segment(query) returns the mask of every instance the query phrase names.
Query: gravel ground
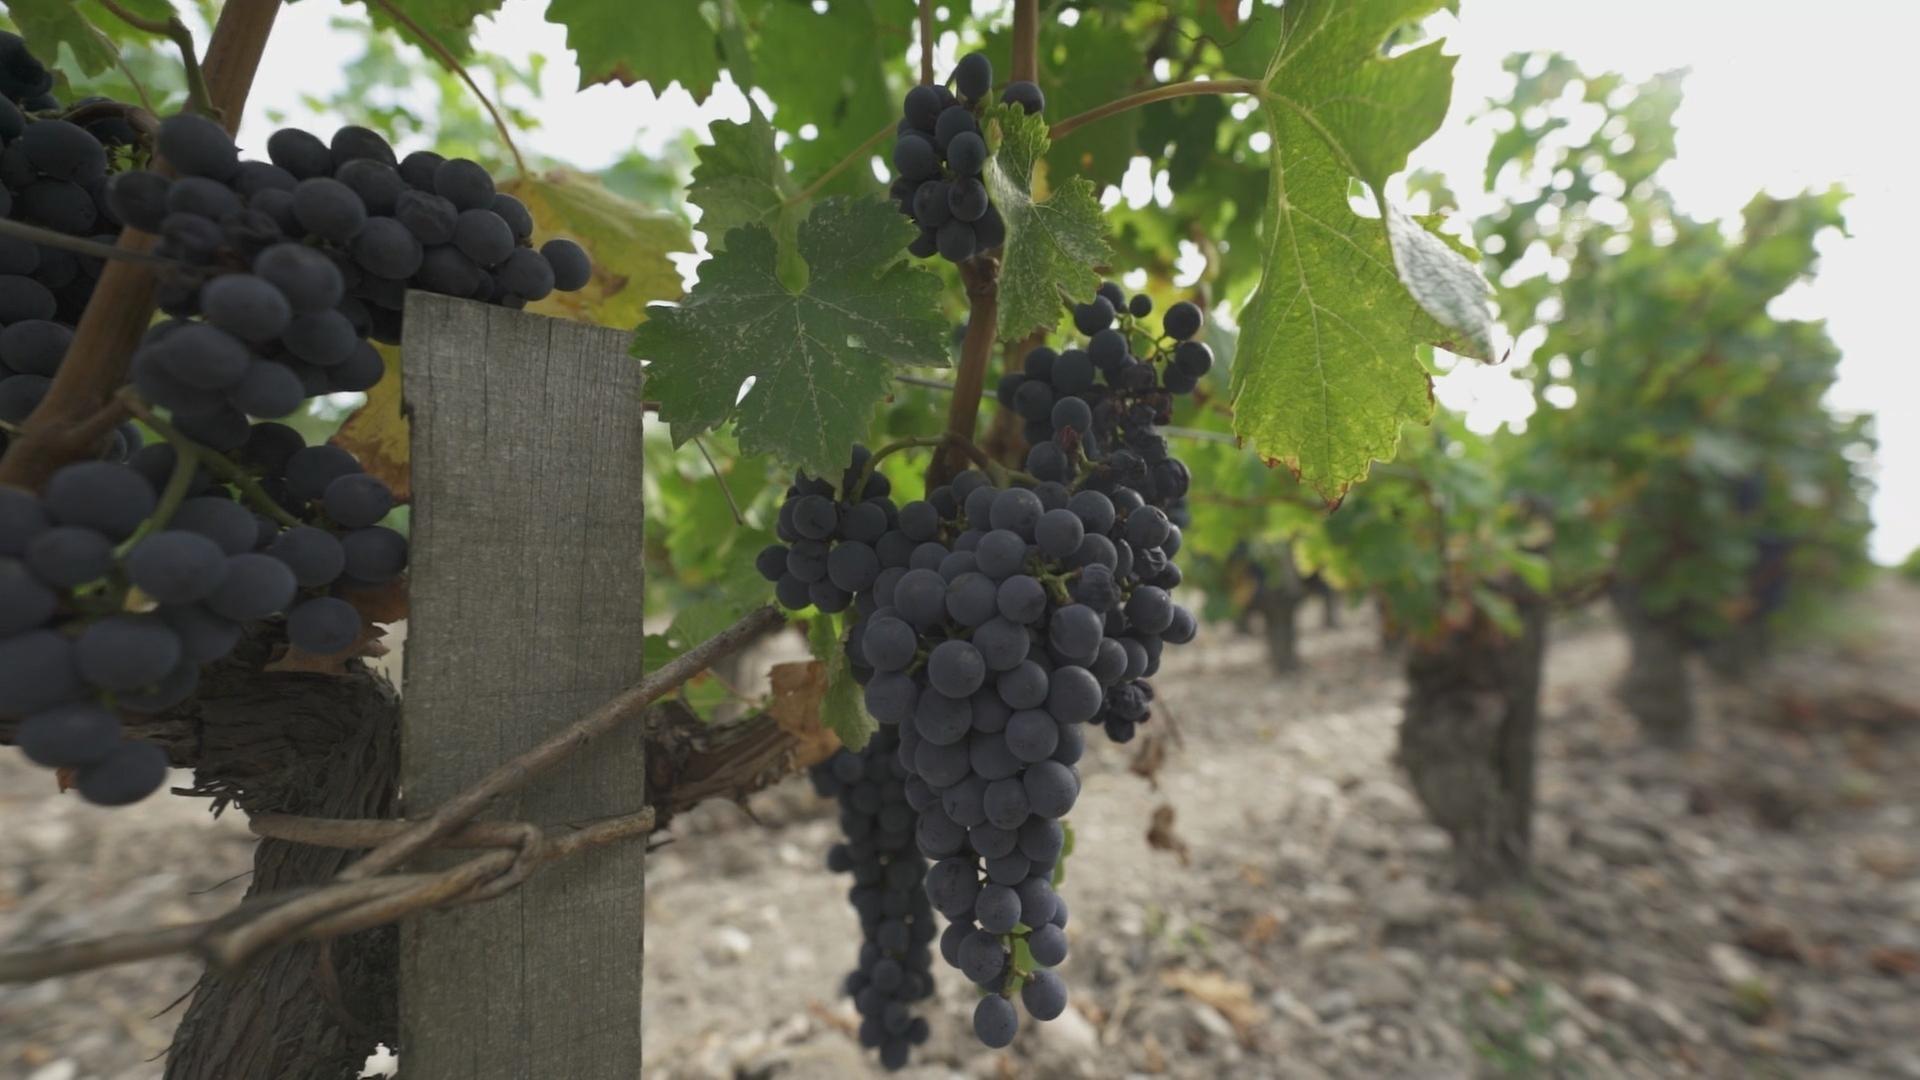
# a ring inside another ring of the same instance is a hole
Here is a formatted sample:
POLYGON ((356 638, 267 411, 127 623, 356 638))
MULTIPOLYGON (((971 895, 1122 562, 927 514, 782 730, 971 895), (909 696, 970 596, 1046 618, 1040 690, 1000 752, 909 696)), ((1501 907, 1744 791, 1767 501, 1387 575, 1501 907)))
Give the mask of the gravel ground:
MULTIPOLYGON (((1852 639, 1782 659, 1766 679, 1712 692, 1701 746, 1681 755, 1644 749, 1606 690, 1625 659, 1622 640, 1605 624, 1563 626, 1549 655, 1535 881, 1527 888, 1471 902, 1449 890, 1445 838, 1425 823, 1390 761, 1401 680, 1364 625, 1305 636, 1306 671, 1284 680, 1268 675, 1259 643, 1217 627, 1155 680, 1178 739, 1167 743, 1155 786, 1129 769, 1139 745, 1090 749, 1065 892, 1073 906, 1069 1013, 1051 1025, 1028 1024, 1010 1052, 986 1053, 967 1030, 971 992, 949 971, 928 1011, 934 1035, 906 1076, 1183 1077, 1920 1077, 1920 700, 1920 592, 1886 584, 1866 598, 1852 639), (1171 812, 1156 848, 1149 827, 1171 812)), ((820 868, 835 825, 803 783, 788 783, 741 808, 709 805, 683 817, 649 866, 645 1027, 648 1078, 838 1078, 880 1074, 850 1038, 853 1010, 836 992, 858 943, 844 882, 820 868)), ((248 859, 240 821, 210 821, 201 804, 176 798, 109 813, 51 793, 45 773, 0 754, 0 942, 15 945, 204 916, 233 903, 248 859)), ((0 1076, 45 1080, 153 1077, 193 967, 176 960, 0 989, 0 1076)))

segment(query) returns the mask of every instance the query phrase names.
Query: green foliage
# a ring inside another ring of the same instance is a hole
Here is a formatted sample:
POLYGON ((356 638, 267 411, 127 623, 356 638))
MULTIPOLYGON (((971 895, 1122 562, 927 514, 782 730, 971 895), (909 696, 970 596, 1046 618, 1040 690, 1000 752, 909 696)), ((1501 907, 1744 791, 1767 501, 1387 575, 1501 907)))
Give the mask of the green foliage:
POLYGON ((1920 548, 1917 548, 1903 560, 1898 569, 1900 576, 1911 583, 1920 584, 1920 548))
MULTIPOLYGON (((888 62, 906 51, 914 24, 912 6, 883 0, 840 0, 818 11, 811 3, 794 0, 742 0, 737 5, 738 31, 722 35, 721 46, 738 81, 751 82, 778 104, 773 124, 791 138, 784 151, 798 174, 813 176, 826 170, 878 131, 889 131, 897 118, 898 100, 888 80, 888 62)), ((826 194, 861 194, 878 190, 878 183, 868 170, 849 168, 822 190, 826 194)))
POLYGON ((993 113, 1000 140, 986 173, 986 187, 1008 226, 1000 280, 1000 335, 1003 340, 1018 340, 1037 330, 1051 330, 1060 322, 1066 299, 1084 301, 1092 296, 1102 280, 1094 268, 1108 263, 1112 252, 1105 237, 1096 191, 1090 181, 1076 176, 1056 186, 1050 197, 1038 202, 1032 196, 1035 167, 1050 146, 1046 122, 1015 107, 1003 107, 993 113))
POLYGON ((1516 585, 1544 595, 1552 585, 1549 564, 1541 552, 1551 540, 1550 527, 1532 503, 1509 488, 1502 458, 1508 447, 1502 441, 1472 436, 1454 418, 1442 417, 1428 438, 1406 441, 1392 465, 1376 469, 1374 477, 1326 522, 1328 575, 1345 586, 1362 588, 1378 598, 1393 628, 1418 640, 1432 640, 1473 626, 1482 617, 1504 632, 1516 634, 1522 629, 1508 590, 1516 585))
POLYGON ((822 203, 799 229, 798 250, 811 272, 806 290, 794 293, 779 278, 774 234, 763 226, 744 226, 726 235, 726 249, 703 265, 701 281, 679 307, 656 306, 634 336, 634 354, 650 361, 648 386, 679 445, 733 417, 744 453, 768 453, 828 476, 845 466, 849 446, 866 432, 873 405, 886 393, 896 364, 937 365, 945 361, 946 323, 936 315, 939 279, 901 262, 912 228, 893 207, 879 201, 836 198, 822 203), (749 376, 756 382, 742 399, 738 390, 749 376))
POLYGON ((701 230, 707 234, 710 251, 724 251, 727 233, 740 226, 759 225, 772 230, 778 242, 780 279, 793 289, 805 288, 806 266, 797 249, 797 229, 809 206, 799 195, 775 146, 774 130, 753 104, 747 123, 716 122, 711 127, 712 144, 696 149, 698 160, 687 188, 687 200, 702 209, 701 230))
POLYGON ((1432 42, 1388 59, 1381 46, 1395 30, 1440 8, 1439 0, 1322 0, 1263 13, 1226 49, 1229 68, 1257 83, 1260 109, 1275 149, 1268 174, 1261 284, 1242 321, 1242 354, 1259 362, 1238 364, 1231 380, 1236 432, 1263 455, 1281 462, 1333 502, 1365 474, 1372 459, 1390 457, 1402 424, 1428 418, 1433 405, 1427 376, 1412 354, 1417 345, 1439 343, 1465 355, 1488 355, 1483 323, 1462 301, 1452 279, 1474 277, 1470 267, 1388 207, 1379 195, 1412 149, 1436 130, 1446 111, 1453 62, 1432 42), (1372 187, 1380 219, 1361 218, 1348 205, 1348 184, 1355 178, 1372 187))
POLYGON ((603 0, 551 0, 547 20, 566 26, 568 45, 575 51, 581 72, 581 87, 614 80, 626 85, 645 81, 659 94, 678 82, 698 101, 707 98, 719 76, 720 64, 711 27, 697 0, 657 0, 642 9, 603 0))
POLYGON ((1518 197, 1479 228, 1482 247, 1507 267, 1530 254, 1563 262, 1565 277, 1536 274, 1509 282, 1499 299, 1512 319, 1538 321, 1546 337, 1525 370, 1540 400, 1518 482, 1555 498, 1563 542, 1555 551, 1565 577, 1579 579, 1605 569, 1648 610, 1704 642, 1724 635, 1740 624, 1825 598, 1864 570, 1869 432, 1864 419, 1837 415, 1823 403, 1840 356, 1821 324, 1777 318, 1769 308, 1784 291, 1813 274, 1819 234, 1843 227, 1841 191, 1831 190, 1782 199, 1756 195, 1735 230, 1678 214, 1656 173, 1673 152, 1673 112, 1680 102, 1678 78, 1666 75, 1632 86, 1613 76, 1587 77, 1562 57, 1529 57, 1509 62, 1519 79, 1514 96, 1490 110, 1505 129, 1487 166, 1518 197), (1600 111, 1600 123, 1572 124, 1575 104, 1600 111))
POLYGON ((838 737, 843 745, 853 750, 863 749, 878 724, 866 713, 860 688, 853 677, 842 641, 844 636, 841 616, 816 614, 811 621, 808 633, 808 643, 815 657, 827 667, 827 688, 820 706, 820 722, 838 737))

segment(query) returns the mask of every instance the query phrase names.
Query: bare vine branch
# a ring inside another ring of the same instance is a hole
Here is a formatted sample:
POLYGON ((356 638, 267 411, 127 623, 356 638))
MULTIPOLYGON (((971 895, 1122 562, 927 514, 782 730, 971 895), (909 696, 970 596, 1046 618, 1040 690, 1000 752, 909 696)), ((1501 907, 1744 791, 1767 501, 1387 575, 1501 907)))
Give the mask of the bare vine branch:
POLYGON ((341 873, 342 880, 359 880, 393 869, 442 836, 472 820, 497 797, 519 789, 568 758, 592 740, 639 716, 647 705, 784 620, 778 610, 767 605, 750 613, 713 637, 696 646, 551 737, 501 765, 397 837, 384 843, 341 873))
POLYGON ((1225 79, 1221 80, 1201 80, 1167 84, 1122 97, 1057 122, 1049 129, 1049 139, 1058 141, 1086 124, 1145 105, 1186 96, 1248 94, 1259 96, 1268 92, 1258 79, 1225 79))

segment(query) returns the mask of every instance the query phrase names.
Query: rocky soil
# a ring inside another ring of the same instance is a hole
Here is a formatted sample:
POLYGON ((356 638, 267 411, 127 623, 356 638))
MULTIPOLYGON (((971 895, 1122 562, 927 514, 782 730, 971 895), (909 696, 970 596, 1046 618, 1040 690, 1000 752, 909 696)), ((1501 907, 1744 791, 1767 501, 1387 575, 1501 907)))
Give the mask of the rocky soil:
MULTIPOLYGON (((1261 644, 1219 628, 1155 679, 1165 709, 1153 783, 1135 772, 1141 744, 1090 750, 1069 875, 1072 1008, 1052 1025, 1028 1025, 1010 1052, 985 1052, 967 1030, 972 992, 950 971, 929 1011, 934 1033, 908 1077, 1920 1077, 1920 665, 1920 593, 1888 584, 1865 598, 1841 639, 1782 658, 1765 677, 1714 685, 1699 747, 1681 754, 1644 748, 1607 690, 1625 655, 1611 626, 1567 619, 1550 650, 1535 878, 1526 888, 1470 900, 1451 889, 1445 837, 1426 825, 1391 763, 1400 678, 1365 626, 1305 635, 1306 671, 1282 680, 1266 673, 1261 644)), ((853 1010, 836 993, 858 941, 843 882, 820 866, 835 826, 804 784, 789 783, 740 808, 710 805, 683 817, 649 864, 645 1029, 649 1078, 841 1078, 880 1074, 851 1039, 853 1010)), ((154 801, 135 812, 102 812, 48 791, 47 775, 0 754, 0 945, 19 945, 206 915, 234 902, 248 861, 245 830, 185 800, 154 801)), ((0 990, 0 1076, 45 1080, 152 1078, 193 967, 177 960, 0 990)))

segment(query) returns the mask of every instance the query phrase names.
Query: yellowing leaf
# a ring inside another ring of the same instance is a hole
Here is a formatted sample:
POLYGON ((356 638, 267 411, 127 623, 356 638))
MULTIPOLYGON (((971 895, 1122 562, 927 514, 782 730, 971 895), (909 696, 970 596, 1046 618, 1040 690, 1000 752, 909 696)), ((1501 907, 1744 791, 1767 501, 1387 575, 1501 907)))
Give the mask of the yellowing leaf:
POLYGON ((397 347, 375 344, 386 363, 386 372, 378 383, 368 391, 365 402, 349 416, 329 442, 354 454, 366 471, 388 485, 398 503, 410 502, 409 424, 402 410, 402 401, 399 351, 397 347))
POLYGON ((683 292, 681 277, 666 253, 693 251, 690 229, 682 217, 651 210, 611 192, 591 176, 568 170, 556 170, 537 177, 516 177, 500 187, 525 203, 535 220, 535 245, 554 237, 567 237, 581 244, 593 258, 593 277, 583 289, 572 293, 556 292, 527 309, 534 312, 611 326, 633 326, 644 320, 648 302, 677 299, 683 292))

